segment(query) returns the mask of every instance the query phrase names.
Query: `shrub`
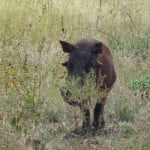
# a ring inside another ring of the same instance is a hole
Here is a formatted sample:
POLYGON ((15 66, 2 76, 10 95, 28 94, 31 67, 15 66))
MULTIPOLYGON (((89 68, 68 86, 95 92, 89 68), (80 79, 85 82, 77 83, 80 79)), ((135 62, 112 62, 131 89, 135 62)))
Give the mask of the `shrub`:
POLYGON ((66 85, 62 88, 62 92, 64 97, 65 98, 69 101, 71 102, 72 101, 79 103, 82 103, 80 104, 86 106, 84 107, 93 108, 95 106, 96 102, 102 100, 102 99, 105 95, 108 92, 105 90, 99 90, 99 87, 101 83, 102 85, 102 81, 99 81, 98 86, 97 85, 96 79, 95 72, 92 68, 90 72, 91 73, 86 74, 81 78, 69 77, 66 82, 66 85), (83 85, 82 83, 83 81, 83 85))
POLYGON ((133 78, 131 82, 127 84, 130 89, 144 91, 148 91, 146 92, 150 91, 150 75, 148 75, 140 79, 138 78, 133 78))
POLYGON ((139 103, 136 102, 133 104, 132 105, 128 99, 124 97, 120 97, 120 100, 116 101, 115 105, 114 106, 114 110, 116 118, 121 121, 133 121, 135 117, 135 116, 138 112, 140 108, 141 107, 139 103))

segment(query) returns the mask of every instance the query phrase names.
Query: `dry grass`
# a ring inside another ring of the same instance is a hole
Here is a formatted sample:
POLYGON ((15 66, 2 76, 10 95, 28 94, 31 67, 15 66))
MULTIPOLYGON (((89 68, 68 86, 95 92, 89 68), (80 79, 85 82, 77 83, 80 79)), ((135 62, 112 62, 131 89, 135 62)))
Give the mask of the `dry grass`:
POLYGON ((76 150, 88 149, 119 150, 148 150, 150 146, 149 137, 150 139, 150 116, 149 101, 145 98, 142 102, 139 91, 135 96, 135 92, 128 89, 127 84, 134 77, 142 77, 149 73, 149 63, 150 54, 149 43, 150 35, 149 20, 149 0, 138 1, 136 0, 122 0, 118 1, 114 0, 101 1, 101 8, 99 0, 95 0, 91 1, 87 0, 54 0, 44 0, 40 1, 28 0, 24 1, 18 0, 0 0, 0 7, 0 73, 0 149, 6 150, 47 149, 57 150, 61 149, 76 150), (111 47, 114 57, 117 73, 117 81, 109 96, 105 111, 105 117, 107 125, 103 131, 91 131, 85 135, 79 128, 82 121, 81 113, 78 108, 73 108, 64 103, 61 97, 59 89, 65 83, 66 71, 60 64, 67 58, 62 52, 58 40, 66 40, 72 42, 87 36, 103 40, 111 47))

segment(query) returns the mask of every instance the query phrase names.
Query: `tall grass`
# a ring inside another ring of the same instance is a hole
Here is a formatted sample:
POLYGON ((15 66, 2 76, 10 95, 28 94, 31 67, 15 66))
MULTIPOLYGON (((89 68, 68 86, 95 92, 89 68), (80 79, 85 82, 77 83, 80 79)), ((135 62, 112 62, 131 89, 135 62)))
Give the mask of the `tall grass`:
POLYGON ((150 132, 147 126, 149 126, 148 115, 149 107, 141 105, 140 95, 136 95, 125 85, 135 77, 144 77, 147 73, 149 69, 150 50, 149 47, 150 31, 149 20, 149 0, 140 1, 134 0, 119 0, 121 1, 111 0, 104 1, 96 0, 60 0, 28 0, 24 1, 18 0, 1 0, 0 5, 0 96, 0 149, 29 149, 28 145, 32 145, 36 150, 39 145, 39 149, 99 149, 100 144, 103 149, 134 149, 146 149, 149 145, 148 137, 150 132), (117 74, 117 81, 115 86, 109 96, 106 108, 106 118, 108 127, 112 125, 116 131, 108 135, 88 135, 84 137, 79 137, 73 134, 69 136, 71 139, 63 138, 73 129, 81 124, 81 116, 80 111, 65 104, 60 94, 59 88, 64 85, 66 74, 66 70, 60 64, 68 58, 62 52, 58 40, 65 40, 73 42, 83 37, 91 37, 99 39, 105 42, 112 50, 116 66, 117 74), (145 124, 141 131, 143 119, 145 124), (127 135, 130 139, 124 139, 127 135))

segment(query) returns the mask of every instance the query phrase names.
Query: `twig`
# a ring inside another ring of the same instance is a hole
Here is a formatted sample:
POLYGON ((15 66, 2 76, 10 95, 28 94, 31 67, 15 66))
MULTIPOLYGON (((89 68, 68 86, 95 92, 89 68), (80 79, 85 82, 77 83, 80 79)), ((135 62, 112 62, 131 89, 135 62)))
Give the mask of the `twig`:
POLYGON ((136 30, 139 35, 139 32, 136 26, 136 24, 135 24, 131 15, 125 6, 121 5, 124 11, 129 18, 132 24, 136 30))

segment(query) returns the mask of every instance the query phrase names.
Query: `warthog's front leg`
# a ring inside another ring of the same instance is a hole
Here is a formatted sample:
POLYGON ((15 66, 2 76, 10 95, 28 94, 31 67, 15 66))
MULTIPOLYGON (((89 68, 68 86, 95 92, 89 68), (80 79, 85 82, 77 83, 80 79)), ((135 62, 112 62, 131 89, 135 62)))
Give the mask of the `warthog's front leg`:
POLYGON ((104 105, 106 104, 97 103, 94 109, 94 120, 93 125, 96 129, 100 128, 104 128, 105 124, 104 117, 103 112, 104 114, 104 105))
POLYGON ((90 118, 90 110, 86 108, 81 108, 83 112, 83 121, 82 128, 86 128, 84 129, 89 128, 90 128, 90 121, 91 123, 90 118))

